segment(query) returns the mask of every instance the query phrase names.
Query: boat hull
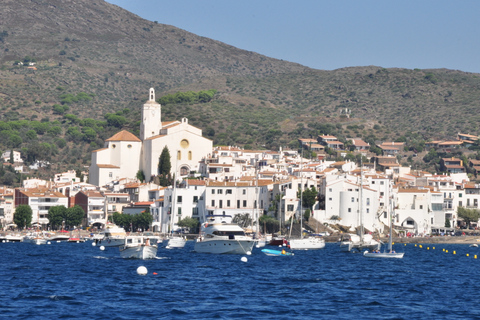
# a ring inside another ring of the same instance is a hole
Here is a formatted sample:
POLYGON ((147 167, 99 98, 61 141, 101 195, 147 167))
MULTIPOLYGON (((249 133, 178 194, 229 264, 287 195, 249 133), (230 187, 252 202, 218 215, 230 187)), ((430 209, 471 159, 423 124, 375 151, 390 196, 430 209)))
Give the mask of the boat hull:
POLYGON ((404 254, 405 253, 394 253, 382 252, 378 253, 370 252, 365 251, 363 255, 366 257, 371 258, 387 258, 399 259, 403 258, 404 254))
POLYGON ((306 238, 304 239, 291 239, 289 242, 290 249, 295 250, 310 250, 321 249, 325 248, 325 243, 324 239, 320 238, 306 238))
POLYGON ((110 238, 100 239, 102 240, 96 239, 95 241, 96 245, 107 247, 119 247, 125 244, 125 237, 116 237, 114 238, 110 238))
POLYGON ((203 240, 201 241, 197 239, 195 243, 194 250, 200 253, 229 254, 246 254, 251 253, 253 247, 256 242, 252 239, 245 240, 229 239, 221 239, 203 240))
POLYGON ((42 245, 47 243, 47 240, 44 238, 25 238, 23 242, 28 243, 30 243, 38 245, 42 245))
POLYGON ((128 246, 124 246, 120 247, 120 255, 122 258, 131 259, 153 259, 156 257, 158 248, 156 245, 147 246, 142 244, 140 245, 128 246))
POLYGON ((186 239, 185 239, 181 237, 173 237, 166 240, 165 239, 166 245, 164 246, 168 249, 173 249, 178 248, 176 249, 184 248, 184 247, 186 243, 186 239))

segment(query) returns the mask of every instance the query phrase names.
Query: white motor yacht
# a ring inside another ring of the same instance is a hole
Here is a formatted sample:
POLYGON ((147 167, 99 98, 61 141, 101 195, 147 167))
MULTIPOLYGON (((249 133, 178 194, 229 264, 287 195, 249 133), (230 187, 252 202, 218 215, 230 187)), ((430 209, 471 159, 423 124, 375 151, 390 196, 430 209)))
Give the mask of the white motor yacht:
POLYGON ((98 235, 94 236, 94 240, 96 244, 106 247, 118 247, 125 244, 126 232, 124 228, 108 222, 104 230, 100 231, 98 235))
POLYGON ((46 244, 47 242, 47 238, 41 233, 35 233, 28 234, 24 237, 23 242, 28 243, 30 243, 38 245, 46 244))
POLYGON ((222 254, 250 254, 256 241, 251 237, 246 235, 243 229, 237 224, 231 222, 231 216, 227 215, 209 215, 206 222, 202 225, 200 234, 195 243, 194 249, 196 252, 222 254))

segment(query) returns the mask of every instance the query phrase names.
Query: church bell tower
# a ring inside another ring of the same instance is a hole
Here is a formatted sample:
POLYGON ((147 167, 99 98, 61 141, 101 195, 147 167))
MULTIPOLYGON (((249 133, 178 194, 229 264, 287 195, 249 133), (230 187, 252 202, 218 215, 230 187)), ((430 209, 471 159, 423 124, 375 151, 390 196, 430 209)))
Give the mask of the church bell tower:
POLYGON ((161 105, 155 101, 155 93, 154 88, 150 88, 149 92, 149 96, 148 100, 143 106, 141 117, 140 134, 140 139, 143 141, 149 138, 159 134, 162 127, 161 122, 161 105))

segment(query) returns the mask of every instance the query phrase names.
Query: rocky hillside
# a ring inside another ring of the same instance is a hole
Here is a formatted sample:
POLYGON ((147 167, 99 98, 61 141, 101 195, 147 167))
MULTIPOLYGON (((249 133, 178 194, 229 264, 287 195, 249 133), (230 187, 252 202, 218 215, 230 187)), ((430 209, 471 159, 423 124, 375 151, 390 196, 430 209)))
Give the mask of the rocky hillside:
POLYGON ((22 149, 36 159, 45 155, 30 150, 40 142, 50 144, 49 155, 53 160, 66 159, 70 166, 88 165, 91 149, 98 148, 109 135, 123 127, 135 133, 138 129, 139 111, 150 87, 154 87, 158 96, 181 91, 217 90, 215 98, 207 103, 167 105, 163 107, 164 121, 187 116, 192 124, 202 128, 216 144, 233 144, 256 148, 263 147, 295 146, 297 138, 324 133, 337 134, 340 138, 359 137, 373 141, 396 139, 401 136, 413 139, 452 139, 457 132, 480 134, 478 109, 480 97, 480 75, 451 70, 423 70, 389 69, 373 66, 348 68, 331 71, 315 70, 293 63, 267 57, 190 33, 175 27, 145 20, 123 9, 100 0, 2 0, 0 15, 0 125, 0 149, 22 149), (40 122, 58 128, 49 136, 35 123, 17 123, 25 120, 40 122), (112 119, 112 113, 123 119, 112 119))

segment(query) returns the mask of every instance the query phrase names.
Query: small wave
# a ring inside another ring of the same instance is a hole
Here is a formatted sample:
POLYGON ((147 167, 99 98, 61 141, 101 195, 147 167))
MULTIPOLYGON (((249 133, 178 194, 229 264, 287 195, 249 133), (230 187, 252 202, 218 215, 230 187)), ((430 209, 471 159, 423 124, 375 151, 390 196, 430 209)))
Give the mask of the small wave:
POLYGON ((111 259, 109 257, 97 256, 93 256, 93 258, 98 259, 111 259))
POLYGON ((170 260, 172 258, 170 257, 155 257, 155 259, 161 260, 166 259, 170 260))

